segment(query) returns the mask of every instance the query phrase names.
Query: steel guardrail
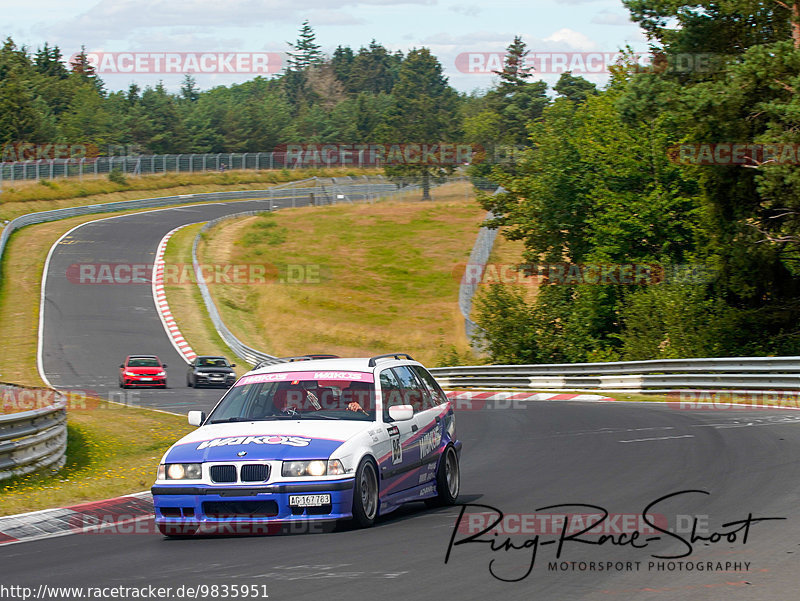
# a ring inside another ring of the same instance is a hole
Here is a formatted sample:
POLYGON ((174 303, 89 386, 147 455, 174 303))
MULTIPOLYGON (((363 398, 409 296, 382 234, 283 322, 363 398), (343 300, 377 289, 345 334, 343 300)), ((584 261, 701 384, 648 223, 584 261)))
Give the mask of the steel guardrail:
MULTIPOLYGON (((459 284, 458 306, 464 319, 465 331, 467 337, 471 342, 472 349, 479 353, 482 345, 481 340, 483 331, 481 327, 471 319, 472 306, 474 296, 478 289, 479 281, 471 279, 472 270, 476 267, 480 267, 481 273, 488 261, 499 230, 495 228, 489 228, 484 226, 480 228, 468 260, 467 266, 459 284)), ((496 195, 506 192, 504 188, 498 186, 492 195, 496 195)), ((485 215, 485 220, 493 219, 494 215, 491 211, 485 215)))
POLYGON ((19 399, 24 396, 33 396, 34 400, 31 404, 36 406, 36 400, 44 397, 53 402, 45 406, 10 414, 0 414, 0 480, 22 475, 38 470, 47 468, 58 469, 64 465, 66 458, 67 433, 66 424, 66 400, 62 394, 52 389, 33 389, 7 384, 0 384, 0 392, 5 402, 6 398, 19 399))
POLYGON ((431 372, 444 387, 517 387, 541 390, 619 390, 633 392, 649 392, 686 389, 721 390, 773 390, 800 391, 800 356, 779 357, 746 357, 674 359, 596 363, 465 366, 432 368, 431 372))

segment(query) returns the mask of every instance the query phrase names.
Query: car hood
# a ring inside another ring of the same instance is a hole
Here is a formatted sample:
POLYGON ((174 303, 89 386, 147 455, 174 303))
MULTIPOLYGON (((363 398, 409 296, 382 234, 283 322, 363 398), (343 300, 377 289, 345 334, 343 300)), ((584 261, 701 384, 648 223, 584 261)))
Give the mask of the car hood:
POLYGON ((123 371, 128 371, 136 374, 145 375, 153 375, 165 370, 161 367, 126 367, 123 371))
POLYGON ((198 367, 193 370, 198 373, 224 373, 226 374, 231 373, 235 373, 232 368, 210 367, 198 367))
POLYGON ((165 462, 188 462, 301 459, 326 459, 347 440, 375 426, 375 422, 319 420, 306 419, 302 420, 260 421, 213 424, 201 427, 178 441, 165 455, 165 462))

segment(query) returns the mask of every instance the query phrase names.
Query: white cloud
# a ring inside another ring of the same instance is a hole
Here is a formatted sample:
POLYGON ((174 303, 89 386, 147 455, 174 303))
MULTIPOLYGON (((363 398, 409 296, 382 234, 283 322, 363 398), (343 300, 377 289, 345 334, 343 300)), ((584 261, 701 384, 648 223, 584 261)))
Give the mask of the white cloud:
POLYGON ((568 28, 562 28, 544 39, 545 42, 549 42, 557 44, 563 44, 573 49, 588 51, 593 50, 597 48, 597 44, 585 35, 568 28))
POLYGON ((84 12, 50 27, 48 33, 61 39, 82 40, 87 43, 100 44, 110 40, 135 39, 140 30, 177 26, 208 27, 269 27, 270 23, 281 22, 299 23, 308 16, 312 25, 347 25, 364 23, 361 19, 339 11, 344 8, 435 4, 435 0, 296 0, 289 2, 282 0, 152 0, 117 0, 113 2, 99 2, 84 12))

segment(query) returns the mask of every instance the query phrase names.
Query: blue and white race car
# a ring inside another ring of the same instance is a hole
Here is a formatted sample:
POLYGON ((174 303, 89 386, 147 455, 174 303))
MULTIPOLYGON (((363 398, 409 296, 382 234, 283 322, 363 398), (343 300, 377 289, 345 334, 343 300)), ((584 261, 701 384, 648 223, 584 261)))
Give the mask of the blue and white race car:
POLYGON ((190 535, 199 532, 230 531, 231 524, 284 524, 307 520, 351 520, 360 527, 371 526, 378 515, 385 515, 406 502, 423 500, 430 504, 454 504, 459 492, 461 443, 456 436, 453 405, 429 372, 405 353, 364 358, 308 360, 262 366, 241 377, 207 417, 200 411, 189 411, 189 423, 200 427, 174 444, 162 457, 153 491, 156 524, 164 535, 190 535))

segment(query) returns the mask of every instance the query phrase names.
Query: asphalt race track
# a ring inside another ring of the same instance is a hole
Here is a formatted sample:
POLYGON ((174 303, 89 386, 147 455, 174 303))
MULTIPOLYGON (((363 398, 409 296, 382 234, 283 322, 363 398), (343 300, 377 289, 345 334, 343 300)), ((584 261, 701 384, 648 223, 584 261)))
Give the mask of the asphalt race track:
MULTIPOLYGON (((522 406, 460 411, 457 420, 463 441, 461 502, 493 506, 506 513, 530 514, 547 505, 582 503, 604 507, 609 513, 640 514, 648 504, 665 495, 689 489, 705 490, 711 494, 688 493, 661 504, 651 512, 666 516, 673 526, 675 514, 699 516, 706 536, 736 529, 720 525, 748 518, 783 517, 787 520, 752 523, 747 541, 713 543, 695 542, 690 556, 674 562, 749 562, 748 572, 714 571, 658 570, 658 560, 650 555, 681 555, 688 546, 666 535, 643 549, 565 542, 560 562, 639 563, 639 571, 551 571, 547 565, 555 559, 556 544, 541 545, 531 573, 519 582, 500 582, 489 573, 490 561, 497 576, 511 580, 522 577, 530 565, 531 549, 491 552, 487 544, 456 545, 447 564, 443 562, 460 508, 427 510, 422 503, 385 518, 368 530, 263 536, 213 537, 171 541, 152 533, 79 534, 0 548, 0 560, 7 585, 132 586, 263 585, 270 599, 599 599, 786 600, 796 598, 800 514, 797 483, 800 476, 800 413, 787 411, 715 412, 680 411, 653 404, 531 402, 522 406)), ((518 548, 535 535, 511 536, 518 548)), ((542 534, 541 542, 558 539, 557 535, 542 534)), ((151 522, 139 526, 153 531, 151 522)))
MULTIPOLYGON (((46 279, 42 341, 42 365, 47 379, 56 388, 92 391, 102 398, 183 413, 190 409, 210 409, 221 396, 220 389, 189 389, 185 381, 186 363, 170 342, 155 309, 150 280, 145 278, 138 283, 123 284, 81 283, 76 265, 97 264, 123 264, 152 266, 158 243, 171 230, 181 225, 207 221, 232 213, 269 209, 269 201, 248 201, 197 205, 139 213, 91 222, 74 230, 57 245, 52 255, 46 279), (156 354, 167 365, 168 389, 132 389, 123 391, 118 388, 118 367, 129 354, 156 354)), ((273 207, 291 206, 293 199, 273 200, 273 207)), ((309 198, 294 199, 298 206, 308 204, 309 198)), ((204 349, 194 349, 201 355, 204 349)))
MULTIPOLYGON (((474 408, 460 407, 457 413, 458 436, 463 440, 461 503, 485 506, 466 507, 461 530, 453 530, 462 507, 428 510, 421 502, 389 515, 367 530, 324 531, 312 524, 309 532, 266 536, 215 536, 173 541, 153 532, 152 520, 111 534, 82 534, 0 547, 0 563, 6 586, 173 587, 173 600, 179 587, 253 585, 270 599, 541 599, 545 600, 598 599, 786 600, 796 598, 800 537, 800 412, 785 410, 686 410, 658 403, 519 402, 514 405, 489 403, 474 408), (557 559, 560 528, 541 521, 541 514, 597 514, 607 510, 604 533, 615 535, 601 545, 597 533, 564 539, 557 559), (480 537, 495 544, 475 542, 449 546, 480 531, 477 513, 495 508, 506 514, 504 535, 480 537), (674 493, 651 508, 658 531, 639 518, 649 504, 674 493), (696 518, 695 541, 690 533, 696 518)), ((197 391, 184 387, 183 362, 169 342, 156 315, 149 285, 75 285, 64 277, 69 264, 85 262, 152 263, 157 242, 173 227, 255 207, 257 202, 168 209, 102 221, 79 228, 62 242, 52 258, 47 283, 43 363, 48 378, 54 386, 92 389, 104 395, 117 391, 117 366, 127 353, 156 353, 170 365, 171 389, 141 392, 141 403, 181 413, 190 407, 207 408, 219 397, 219 391, 197 391)))

